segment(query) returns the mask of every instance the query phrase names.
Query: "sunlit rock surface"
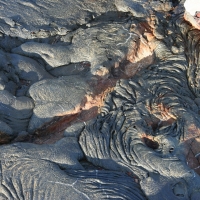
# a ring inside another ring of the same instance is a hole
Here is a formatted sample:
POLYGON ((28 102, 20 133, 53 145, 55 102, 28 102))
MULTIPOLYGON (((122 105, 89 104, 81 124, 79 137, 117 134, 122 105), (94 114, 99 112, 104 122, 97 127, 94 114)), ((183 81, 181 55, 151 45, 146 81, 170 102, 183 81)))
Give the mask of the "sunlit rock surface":
POLYGON ((200 17, 199 13, 200 9, 200 5, 198 0, 186 0, 184 4, 185 10, 184 18, 190 23, 191 23, 194 28, 200 29, 200 22, 199 17, 200 17))
POLYGON ((200 19, 200 3, 196 0, 118 0, 112 1, 96 0, 76 0, 14 1, 0 1, 0 143, 0 158, 1 162, 0 189, 0 199, 17 200, 36 200, 75 199, 80 200, 91 199, 170 200, 200 200, 200 73, 199 69, 200 19))

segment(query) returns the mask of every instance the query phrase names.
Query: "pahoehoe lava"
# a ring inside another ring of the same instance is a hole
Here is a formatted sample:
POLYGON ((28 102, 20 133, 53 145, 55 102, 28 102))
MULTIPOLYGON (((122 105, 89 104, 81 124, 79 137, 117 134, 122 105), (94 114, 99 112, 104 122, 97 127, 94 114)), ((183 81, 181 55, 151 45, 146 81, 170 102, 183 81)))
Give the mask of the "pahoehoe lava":
POLYGON ((0 1, 0 145, 0 199, 15 200, 55 200, 68 199, 87 200, 91 199, 154 200, 200 200, 200 55, 200 15, 198 10, 193 17, 184 0, 116 0, 112 1, 100 0, 57 0, 15 1, 0 1))

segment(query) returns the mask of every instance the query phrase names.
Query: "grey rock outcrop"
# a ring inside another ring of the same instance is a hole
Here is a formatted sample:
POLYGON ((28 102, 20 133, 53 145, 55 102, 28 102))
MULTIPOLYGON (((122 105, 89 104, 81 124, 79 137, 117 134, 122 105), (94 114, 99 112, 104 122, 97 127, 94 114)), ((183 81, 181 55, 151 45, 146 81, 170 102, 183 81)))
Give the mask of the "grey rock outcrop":
POLYGON ((142 200, 146 198, 141 191, 137 183, 134 183, 130 177, 122 173, 109 171, 89 170, 83 170, 83 168, 78 161, 83 157, 82 153, 76 138, 68 137, 53 145, 38 145, 27 143, 18 143, 11 145, 0 147, 1 167, 2 176, 1 174, 0 197, 11 200, 18 199, 66 199, 121 199, 133 199, 142 200), (113 190, 113 187, 117 187, 120 183, 120 189, 113 190))
POLYGON ((131 52, 138 48, 143 42, 146 47, 146 52, 144 53, 144 57, 152 56, 152 52, 145 40, 138 34, 130 31, 131 24, 125 21, 121 20, 121 21, 114 23, 103 22, 91 23, 87 29, 80 28, 74 31, 72 39, 70 45, 50 44, 31 42, 25 43, 18 47, 13 49, 11 52, 27 56, 33 56, 41 58, 45 60, 47 64, 49 69, 73 63, 85 62, 86 61, 90 63, 91 67, 91 73, 95 75, 103 68, 105 68, 109 71, 117 64, 119 64, 122 60, 129 61, 128 54, 135 54, 131 52))
MULTIPOLYGON (((157 63, 146 69, 141 70, 137 75, 128 80, 120 80, 112 93, 107 98, 101 114, 94 120, 90 122, 82 132, 79 140, 84 153, 88 161, 95 165, 108 169, 125 171, 137 175, 141 180, 141 186, 149 199, 177 199, 181 198, 188 199, 200 189, 199 175, 189 168, 186 156, 188 152, 187 140, 193 139, 199 136, 199 120, 198 113, 199 109, 194 100, 198 93, 194 95, 187 83, 188 73, 191 69, 191 66, 187 67, 187 59, 195 59, 190 53, 187 58, 182 51, 175 55, 170 50, 164 43, 156 42, 155 53, 157 63), (177 188, 170 187, 170 182, 177 187, 177 188), (164 186, 158 182, 163 179, 164 186), (164 182, 168 183, 165 186, 164 182)), ((179 44, 184 41, 184 38, 178 40, 179 44)), ((189 148, 197 148, 195 146, 189 148)), ((190 75, 191 79, 194 76, 190 75)), ((196 87, 198 90, 198 83, 196 87)))
POLYGON ((30 117, 31 117, 34 104, 32 99, 25 96, 17 97, 14 96, 5 90, 1 91, 0 92, 0 108, 1 106, 0 113, 0 120, 8 124, 13 130, 15 134, 16 134, 21 131, 26 130, 28 126, 30 117))
POLYGON ((0 146, 0 199, 11 199, 15 200, 32 199, 36 200, 43 199, 107 199, 194 200, 200 197, 200 120, 199 45, 200 33, 191 22, 197 19, 184 13, 183 1, 165 0, 120 0, 110 1, 78 0, 12 1, 0 2, 0 139, 0 143, 13 143, 0 146), (19 144, 15 141, 24 141, 19 144), (42 134, 47 136, 42 139, 42 134))
POLYGON ((36 129, 40 127, 44 124, 51 121, 54 116, 61 116, 75 113, 79 112, 82 104, 83 106, 86 96, 86 94, 90 94, 90 89, 87 83, 83 77, 76 75, 78 76, 65 76, 58 78, 50 79, 46 79, 38 82, 34 84, 30 87, 29 93, 31 97, 35 103, 35 107, 31 118, 29 124, 28 131, 31 132, 35 131, 36 129))
POLYGON ((33 59, 16 54, 8 54, 7 56, 9 61, 10 61, 15 70, 19 75, 19 78, 30 82, 30 86, 31 85, 34 83, 46 78, 52 78, 52 76, 46 71, 42 65, 33 59))
POLYGON ((45 2, 40 0, 38 1, 23 1, 18 0, 14 2, 9 0, 5 5, 2 1, 0 5, 3 10, 0 14, 1 20, 0 25, 2 32, 13 37, 20 37, 25 39, 34 38, 49 37, 52 35, 65 35, 69 31, 75 28, 79 25, 86 24, 95 17, 104 13, 111 11, 116 11, 116 7, 114 6, 114 2, 101 1, 99 0, 94 2, 89 0, 81 1, 83 0, 73 1, 59 1, 45 0, 45 2), (93 6, 97 4, 99 6, 93 6), (13 15, 14 12, 17 15, 13 15))
MULTIPOLYGON (((12 52, 11 57, 15 58, 16 56, 15 62, 19 59, 24 57, 30 56, 36 59, 43 59, 46 63, 46 69, 51 70, 48 71, 59 78, 51 78, 48 73, 43 73, 42 79, 49 78, 43 81, 39 81, 30 87, 29 94, 34 101, 35 105, 34 112, 29 124, 29 131, 32 132, 41 127, 47 122, 49 122, 56 116, 62 116, 68 114, 73 114, 79 109, 80 104, 84 105, 84 100, 89 92, 93 93, 94 88, 86 86, 92 79, 95 75, 104 79, 115 75, 119 76, 122 72, 118 72, 120 67, 120 63, 129 63, 122 65, 125 71, 125 75, 129 75, 126 69, 126 65, 131 71, 130 63, 137 63, 140 59, 149 60, 140 65, 140 69, 153 60, 153 53, 145 39, 138 34, 130 31, 130 23, 122 23, 123 19, 115 23, 111 24, 107 22, 103 23, 99 22, 92 24, 89 28, 85 29, 80 28, 73 32, 73 37, 70 44, 53 44, 55 45, 43 43, 29 42, 23 44, 19 47, 13 49, 12 52), (138 56, 135 50, 143 47, 144 49, 141 57, 138 56), (83 85, 81 91, 79 89, 79 85, 83 85), (64 75, 70 76, 72 77, 59 77, 64 75), (24 56, 20 56, 16 57, 17 53, 24 56)), ((39 64, 34 66, 36 67, 38 76, 40 75, 43 68, 39 68, 39 64)), ((133 74, 137 71, 138 67, 132 67, 133 71, 129 74, 133 74)), ((13 63, 15 68, 20 66, 17 63, 13 63)), ((28 79, 28 74, 26 74, 26 79, 28 79)), ((20 75, 23 76, 23 71, 20 75)))

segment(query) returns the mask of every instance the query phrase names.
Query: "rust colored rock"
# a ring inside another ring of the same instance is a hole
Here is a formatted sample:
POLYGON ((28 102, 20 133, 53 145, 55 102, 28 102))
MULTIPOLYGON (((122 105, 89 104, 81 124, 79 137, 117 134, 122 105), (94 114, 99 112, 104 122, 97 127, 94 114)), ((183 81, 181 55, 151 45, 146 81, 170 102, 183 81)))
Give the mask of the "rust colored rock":
POLYGON ((153 63, 154 59, 153 52, 150 47, 146 40, 145 39, 141 37, 136 46, 133 44, 132 50, 129 51, 127 55, 127 59, 130 63, 126 66, 125 67, 126 75, 130 76, 129 77, 133 76, 136 72, 141 70, 143 68, 148 66, 153 63), (134 71, 132 72, 131 73, 131 68, 134 71), (137 49, 136 47, 137 46, 137 49))
POLYGON ((187 12, 185 12, 184 17, 184 19, 188 22, 195 28, 200 30, 200 26, 198 18, 196 19, 194 18, 196 17, 194 17, 187 12))
POLYGON ((196 17, 200 18, 200 11, 197 11, 195 15, 195 17, 196 17))

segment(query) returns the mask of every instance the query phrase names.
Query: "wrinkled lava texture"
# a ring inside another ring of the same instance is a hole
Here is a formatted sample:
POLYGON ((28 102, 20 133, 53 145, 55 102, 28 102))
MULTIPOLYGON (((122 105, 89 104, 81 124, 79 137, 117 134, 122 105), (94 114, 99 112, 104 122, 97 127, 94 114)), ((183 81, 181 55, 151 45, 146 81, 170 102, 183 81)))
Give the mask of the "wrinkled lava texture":
POLYGON ((60 199, 89 200, 109 199, 138 200, 200 200, 200 194, 200 13, 198 9, 193 17, 184 7, 185 0, 115 0, 111 1, 101 0, 14 0, 0 1, 0 171, 0 199, 15 200, 56 200, 60 199))

